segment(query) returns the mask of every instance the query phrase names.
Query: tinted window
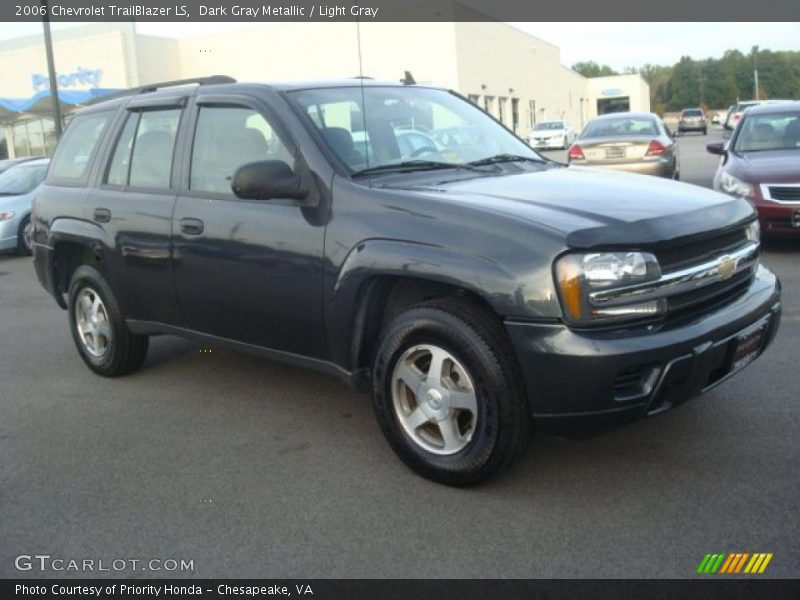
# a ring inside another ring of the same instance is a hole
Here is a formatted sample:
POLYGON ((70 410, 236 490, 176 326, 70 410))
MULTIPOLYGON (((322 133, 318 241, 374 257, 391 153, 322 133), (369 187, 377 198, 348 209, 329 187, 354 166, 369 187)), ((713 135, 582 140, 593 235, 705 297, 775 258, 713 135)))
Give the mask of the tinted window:
POLYGON ((137 124, 138 120, 138 114, 132 112, 128 117, 124 127, 118 139, 112 159, 108 169, 105 181, 111 185, 123 186, 127 184, 130 161, 130 156, 137 124))
POLYGON ((96 151, 100 141, 113 113, 109 112, 75 116, 65 132, 56 150, 50 169, 50 177, 54 180, 70 183, 83 183, 87 179, 92 158, 96 151))
POLYGON ((281 160, 294 169, 294 157, 267 120, 259 113, 251 109, 230 107, 201 107, 198 117, 191 159, 190 190, 219 193, 232 195, 231 186, 233 175, 240 166, 251 162, 269 160, 281 160))
POLYGON ((140 187, 154 189, 168 189, 170 185, 170 180, 172 168, 172 161, 176 135, 180 117, 180 109, 148 111, 141 113, 134 141, 130 170, 129 185, 133 187, 140 187))
POLYGON ((154 189, 165 189, 169 188, 172 171, 172 154, 175 147, 175 136, 178 131, 178 124, 181 114, 180 109, 144 111, 139 118, 139 125, 136 129, 136 136, 133 143, 133 153, 131 160, 129 183, 130 187, 140 187, 154 189))
POLYGON ((683 111, 682 115, 685 117, 702 117, 703 115, 702 111, 699 109, 687 109, 683 111))
POLYGON ((563 122, 543 122, 537 124, 533 130, 560 130, 564 128, 563 122))

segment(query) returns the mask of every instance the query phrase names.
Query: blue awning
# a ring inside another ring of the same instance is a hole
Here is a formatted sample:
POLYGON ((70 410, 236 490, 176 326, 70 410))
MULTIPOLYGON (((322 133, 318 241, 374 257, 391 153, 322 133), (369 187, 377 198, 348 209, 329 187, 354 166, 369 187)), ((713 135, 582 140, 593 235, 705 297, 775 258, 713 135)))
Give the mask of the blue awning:
MULTIPOLYGON (((49 88, 38 92, 29 98, 0 98, 0 121, 7 122, 17 121, 27 116, 37 116, 50 115, 52 111, 51 97, 49 88)), ((116 93, 121 90, 112 88, 91 88, 83 90, 58 90, 58 97, 62 109, 84 105, 97 98, 116 93)))

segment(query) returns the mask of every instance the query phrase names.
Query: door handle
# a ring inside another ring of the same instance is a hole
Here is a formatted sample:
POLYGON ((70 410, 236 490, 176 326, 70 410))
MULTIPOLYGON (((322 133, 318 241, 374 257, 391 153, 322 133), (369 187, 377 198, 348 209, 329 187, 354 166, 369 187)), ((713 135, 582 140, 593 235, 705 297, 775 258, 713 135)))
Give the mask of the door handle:
POLYGON ((105 208, 95 208, 93 214, 93 218, 95 222, 102 223, 106 223, 110 222, 111 218, 111 211, 105 208))
POLYGON ((185 218, 180 220, 180 228, 182 232, 187 235, 201 235, 204 231, 204 224, 201 220, 192 218, 185 218))

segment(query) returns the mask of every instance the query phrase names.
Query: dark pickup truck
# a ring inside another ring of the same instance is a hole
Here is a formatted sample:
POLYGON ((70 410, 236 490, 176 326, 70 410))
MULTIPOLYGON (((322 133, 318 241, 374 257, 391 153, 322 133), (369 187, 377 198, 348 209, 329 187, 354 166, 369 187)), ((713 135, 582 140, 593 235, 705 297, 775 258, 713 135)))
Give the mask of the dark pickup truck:
POLYGON ((664 411, 722 382, 760 355, 777 333, 781 309, 779 280, 759 262, 759 231, 755 212, 748 201, 677 182, 563 165, 541 157, 486 113, 454 92, 426 87, 357 80, 287 84, 244 84, 219 76, 194 81, 199 85, 165 85, 139 89, 79 111, 62 137, 34 207, 34 255, 38 278, 67 314, 78 353, 93 372, 118 377, 143 365, 150 335, 174 334, 234 347, 330 373, 372 394, 377 420, 397 455, 419 474, 450 485, 476 484, 503 469, 524 447, 533 430, 580 435, 664 411))

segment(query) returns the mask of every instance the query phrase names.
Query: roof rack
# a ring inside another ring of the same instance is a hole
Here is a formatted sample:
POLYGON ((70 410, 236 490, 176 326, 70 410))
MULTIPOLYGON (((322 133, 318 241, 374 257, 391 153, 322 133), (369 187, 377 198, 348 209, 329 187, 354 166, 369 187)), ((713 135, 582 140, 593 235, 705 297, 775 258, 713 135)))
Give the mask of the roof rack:
POLYGON ((149 93, 171 87, 195 84, 202 86, 203 85, 228 84, 238 82, 234 78, 223 75, 214 75, 212 76, 191 78, 155 83, 123 90, 107 95, 98 97, 93 99, 86 104, 89 105, 109 100, 127 96, 149 93))
POLYGON ((139 94, 152 92, 163 88, 194 84, 201 85, 210 85, 236 83, 235 79, 231 77, 223 75, 213 75, 213 76, 183 79, 157 83, 134 88, 126 91, 130 94, 139 94))

